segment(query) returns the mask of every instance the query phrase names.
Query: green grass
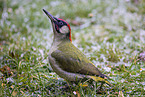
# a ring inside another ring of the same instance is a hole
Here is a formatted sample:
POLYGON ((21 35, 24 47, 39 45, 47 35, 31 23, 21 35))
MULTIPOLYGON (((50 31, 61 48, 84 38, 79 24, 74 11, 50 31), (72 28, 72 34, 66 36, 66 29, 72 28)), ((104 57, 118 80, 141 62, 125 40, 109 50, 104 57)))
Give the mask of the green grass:
POLYGON ((111 90, 109 86, 105 85, 103 88, 106 93, 98 94, 96 92, 101 83, 94 83, 88 87, 76 86, 72 86, 67 89, 63 87, 67 85, 67 82, 54 73, 50 66, 47 58, 50 46, 51 46, 53 34, 51 24, 48 18, 42 11, 43 8, 50 12, 54 16, 62 18, 67 21, 71 25, 72 31, 72 38, 73 44, 79 48, 103 73, 109 76, 109 77, 114 80, 110 80, 111 83, 121 90, 124 96, 141 96, 145 95, 145 61, 143 58, 139 58, 139 56, 145 49, 145 7, 145 2, 142 0, 138 0, 137 4, 134 0, 129 1, 125 0, 85 0, 87 1, 79 0, 75 1, 71 0, 65 0, 61 1, 53 0, 9 0, 0 1, 0 66, 1 70, 0 75, 0 96, 4 97, 7 96, 71 96, 75 95, 76 90, 81 96, 117 96, 122 94, 117 90, 111 90), (2 67, 6 66, 12 70, 8 70, 2 67), (91 17, 88 15, 90 14, 94 15, 91 17), (10 73, 10 77, 6 75, 10 73), (73 24, 75 20, 76 24, 73 24))

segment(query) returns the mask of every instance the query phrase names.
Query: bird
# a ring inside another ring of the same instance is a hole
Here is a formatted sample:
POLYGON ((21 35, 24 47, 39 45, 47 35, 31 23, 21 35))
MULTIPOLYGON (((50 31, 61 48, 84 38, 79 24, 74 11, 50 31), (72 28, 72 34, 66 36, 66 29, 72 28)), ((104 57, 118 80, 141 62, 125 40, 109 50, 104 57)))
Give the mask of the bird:
POLYGON ((44 8, 43 11, 48 17, 51 21, 54 36, 52 45, 51 46, 48 55, 49 62, 54 72, 62 78, 71 83, 72 82, 77 83, 81 81, 89 79, 93 80, 97 82, 102 82, 108 84, 109 86, 113 85, 108 81, 109 77, 104 74, 102 74, 98 68, 88 59, 87 58, 77 47, 73 45, 71 37, 71 30, 70 26, 65 20, 58 18, 57 18, 52 15, 47 11, 44 8))

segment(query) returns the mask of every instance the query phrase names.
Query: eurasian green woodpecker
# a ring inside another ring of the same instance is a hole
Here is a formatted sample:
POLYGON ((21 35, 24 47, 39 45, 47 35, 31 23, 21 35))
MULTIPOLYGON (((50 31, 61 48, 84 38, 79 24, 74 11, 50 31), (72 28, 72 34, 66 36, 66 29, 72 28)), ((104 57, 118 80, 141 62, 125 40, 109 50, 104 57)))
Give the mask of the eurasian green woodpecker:
POLYGON ((49 62, 52 68, 56 73, 57 74, 61 77, 70 82, 78 82, 84 79, 92 79, 95 81, 99 81, 104 82, 110 85, 112 85, 105 79, 109 78, 107 76, 103 74, 98 70, 93 63, 89 61, 83 53, 76 47, 72 44, 71 35, 71 31, 70 26, 65 20, 58 18, 55 17, 50 14, 50 13, 43 9, 43 10, 47 16, 48 16, 51 21, 53 29, 54 37, 52 45, 49 51, 49 55, 48 56, 49 62))

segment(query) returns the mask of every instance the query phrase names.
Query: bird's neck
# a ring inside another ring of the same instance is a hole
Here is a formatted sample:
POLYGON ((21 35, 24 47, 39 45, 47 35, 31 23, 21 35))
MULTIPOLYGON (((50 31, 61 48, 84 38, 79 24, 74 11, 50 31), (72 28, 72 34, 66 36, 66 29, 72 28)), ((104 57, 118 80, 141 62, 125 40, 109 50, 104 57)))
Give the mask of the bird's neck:
POLYGON ((61 46, 67 43, 71 43, 71 41, 70 40, 66 38, 67 39, 62 39, 56 38, 54 37, 52 45, 49 51, 49 54, 56 50, 61 46))

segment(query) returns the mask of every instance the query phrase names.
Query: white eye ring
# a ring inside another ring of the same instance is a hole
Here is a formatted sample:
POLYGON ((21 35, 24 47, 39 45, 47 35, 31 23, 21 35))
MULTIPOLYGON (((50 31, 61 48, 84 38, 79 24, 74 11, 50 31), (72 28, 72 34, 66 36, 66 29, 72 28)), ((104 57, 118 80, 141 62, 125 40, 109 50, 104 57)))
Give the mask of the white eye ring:
POLYGON ((60 29, 60 33, 65 33, 63 34, 68 33, 69 33, 69 29, 68 26, 64 25, 66 26, 62 26, 60 29))

